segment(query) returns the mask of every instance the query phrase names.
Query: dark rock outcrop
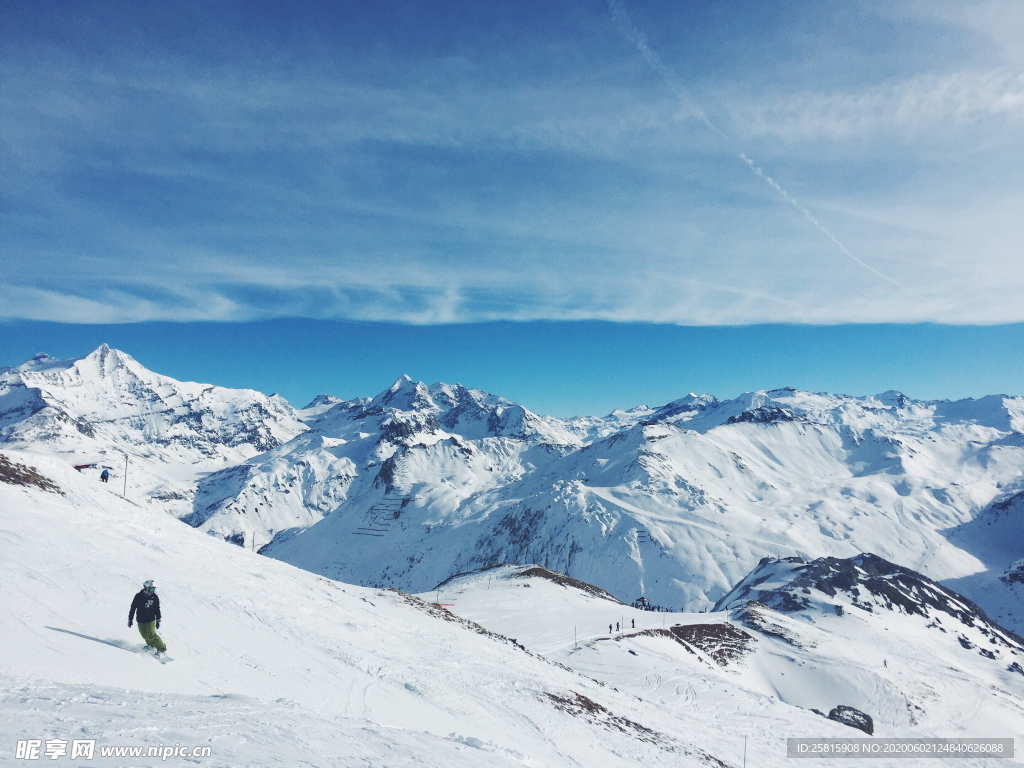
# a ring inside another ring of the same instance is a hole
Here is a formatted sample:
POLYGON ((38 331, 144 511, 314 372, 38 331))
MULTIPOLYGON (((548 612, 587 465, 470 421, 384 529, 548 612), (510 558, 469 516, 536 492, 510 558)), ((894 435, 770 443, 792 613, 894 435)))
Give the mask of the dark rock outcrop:
POLYGON ((35 487, 60 495, 64 495, 63 491, 52 481, 37 472, 34 468, 11 460, 0 453, 0 482, 14 485, 35 487))
POLYGON ((838 705, 831 710, 827 716, 827 718, 851 727, 856 728, 870 735, 873 735, 873 720, 871 716, 855 708, 845 705, 838 705))
POLYGON ((805 420, 802 417, 785 408, 774 406, 763 406, 749 409, 729 418, 726 423, 730 424, 745 423, 768 424, 799 421, 805 420))
POLYGON ((951 619, 963 626, 974 628, 992 644, 1018 652, 1024 651, 1024 639, 997 624, 975 603, 919 573, 869 553, 865 553, 849 558, 822 557, 809 562, 797 557, 762 559, 754 570, 715 605, 714 610, 736 609, 748 601, 757 601, 772 609, 784 612, 797 612, 815 608, 842 615, 843 605, 828 598, 842 601, 869 613, 887 610, 918 616, 941 623, 951 619), (759 589, 769 580, 776 585, 769 589, 759 589))
POLYGON ((724 667, 746 655, 751 649, 755 639, 750 634, 729 623, 710 623, 708 624, 676 625, 671 627, 671 632, 684 642, 704 652, 718 665, 724 667))
POLYGON ((1024 558, 1010 565, 1000 577, 1000 580, 1007 584, 1024 584, 1024 558))

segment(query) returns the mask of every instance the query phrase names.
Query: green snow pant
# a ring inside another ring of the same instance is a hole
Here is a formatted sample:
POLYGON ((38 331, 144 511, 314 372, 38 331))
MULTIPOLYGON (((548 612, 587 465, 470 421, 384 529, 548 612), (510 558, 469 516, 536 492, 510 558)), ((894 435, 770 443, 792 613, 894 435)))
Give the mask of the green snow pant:
POLYGON ((156 632, 156 621, 138 622, 138 627, 140 634, 145 641, 147 646, 151 646, 160 652, 165 652, 167 648, 165 644, 156 632))

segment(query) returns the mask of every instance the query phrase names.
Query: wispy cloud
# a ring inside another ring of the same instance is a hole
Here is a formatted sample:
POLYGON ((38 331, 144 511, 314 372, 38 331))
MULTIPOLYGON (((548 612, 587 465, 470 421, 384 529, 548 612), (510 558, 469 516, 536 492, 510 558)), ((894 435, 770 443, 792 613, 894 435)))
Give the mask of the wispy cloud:
POLYGON ((768 137, 794 142, 821 139, 833 141, 858 140, 939 138, 936 134, 961 137, 964 130, 989 131, 1012 125, 1018 131, 1024 121, 1024 70, 998 68, 981 71, 963 71, 941 75, 928 75, 869 85, 857 89, 822 92, 806 91, 794 93, 729 94, 728 105, 731 125, 747 137, 768 137))
POLYGON ((984 48, 986 56, 999 58, 1008 65, 1024 67, 1024 51, 1019 43, 1024 36, 1024 3, 1002 0, 973 0, 966 2, 959 0, 904 0, 895 3, 888 0, 859 0, 872 12, 894 20, 899 23, 945 25, 959 35, 977 37, 979 47, 984 48))
MULTIPOLYGON (((704 110, 689 92, 681 78, 672 70, 650 46, 643 35, 632 22, 622 0, 608 0, 608 5, 613 19, 631 43, 636 47, 650 67, 675 91, 678 96, 694 106, 697 114, 704 126, 734 150, 735 140, 706 114, 704 110)), ((797 211, 845 257, 895 287, 900 288, 897 282, 853 253, 808 207, 795 198, 791 192, 744 151, 739 151, 738 157, 753 173, 779 195, 783 201, 797 211)))
MULTIPOLYGON (((1024 170, 1020 124, 1024 109, 1024 75, 1011 47, 991 44, 1004 36, 994 3, 977 19, 945 3, 937 13, 918 3, 877 5, 862 1, 871 12, 912 26, 941 24, 980 37, 995 51, 957 62, 935 43, 941 70, 900 68, 799 83, 781 76, 755 88, 738 72, 709 67, 690 73, 680 51, 631 27, 628 49, 608 14, 589 17, 583 43, 569 26, 558 46, 531 48, 515 61, 433 56, 412 61, 390 46, 361 66, 312 54, 287 64, 144 55, 134 46, 88 58, 52 43, 9 48, 0 59, 0 153, 3 280, 0 317, 71 321, 237 320, 294 315, 428 323, 500 319, 599 319, 692 323, 912 321, 1001 322, 1024 320, 1024 309, 997 297, 1024 287, 1017 179, 1024 170)), ((817 39, 806 55, 835 41, 817 39)))

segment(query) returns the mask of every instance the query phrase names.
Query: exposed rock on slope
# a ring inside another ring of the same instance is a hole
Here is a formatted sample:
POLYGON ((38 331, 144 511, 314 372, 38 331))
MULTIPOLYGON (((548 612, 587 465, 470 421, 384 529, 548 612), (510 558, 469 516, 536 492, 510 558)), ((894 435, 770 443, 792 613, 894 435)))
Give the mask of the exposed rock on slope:
POLYGON ((34 468, 18 462, 0 453, 0 483, 29 487, 33 487, 56 494, 63 495, 63 491, 53 482, 37 472, 34 468))
POLYGON ((839 722, 862 731, 871 736, 874 732, 873 720, 871 716, 855 708, 844 705, 837 705, 827 715, 828 719, 839 722))
POLYGON ((764 558, 754 570, 716 604, 715 610, 748 610, 750 601, 784 613, 800 613, 809 617, 831 614, 840 616, 851 609, 871 613, 886 611, 919 617, 927 622, 927 627, 955 636, 963 649, 976 649, 979 654, 989 659, 1004 658, 1009 663, 1024 652, 1024 639, 992 621, 978 605, 923 575, 870 554, 861 554, 851 558, 842 559, 827 557, 809 561, 794 557, 778 559, 764 558))
POLYGON ((925 737, 977 734, 977 722, 984 722, 994 731, 1018 732, 1024 721, 1022 651, 997 641, 979 614, 970 625, 961 610, 970 602, 945 590, 941 600, 923 594, 934 587, 927 578, 890 564, 857 565, 871 558, 851 558, 845 563, 803 563, 817 575, 794 573, 802 564, 775 559, 761 564, 740 582, 787 611, 748 601, 739 589, 729 611, 706 613, 665 613, 612 603, 585 589, 564 587, 543 575, 529 575, 533 567, 508 565, 461 576, 440 587, 440 598, 449 610, 500 633, 514 634, 523 645, 644 700, 652 700, 698 732, 750 733, 753 740, 791 735, 795 729, 782 723, 794 716, 809 718, 802 731, 825 736, 849 736, 850 726, 875 735, 925 737), (918 603, 910 613, 890 589, 878 589, 875 579, 891 580, 893 589, 918 603), (955 605, 951 614, 939 609, 944 599, 955 605), (756 702, 757 717, 746 713, 749 702, 756 702))

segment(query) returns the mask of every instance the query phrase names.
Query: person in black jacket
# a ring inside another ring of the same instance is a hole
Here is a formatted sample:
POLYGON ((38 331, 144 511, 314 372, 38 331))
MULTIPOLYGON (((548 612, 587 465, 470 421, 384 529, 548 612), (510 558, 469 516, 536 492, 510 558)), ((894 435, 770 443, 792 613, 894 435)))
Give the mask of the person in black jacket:
POLYGON ((156 593, 156 588, 153 580, 146 580, 141 591, 136 594, 131 605, 128 620, 128 627, 132 626, 134 617, 138 619, 138 629, 147 646, 155 649, 158 655, 166 651, 166 645, 156 632, 160 625, 161 615, 159 598, 156 593))

